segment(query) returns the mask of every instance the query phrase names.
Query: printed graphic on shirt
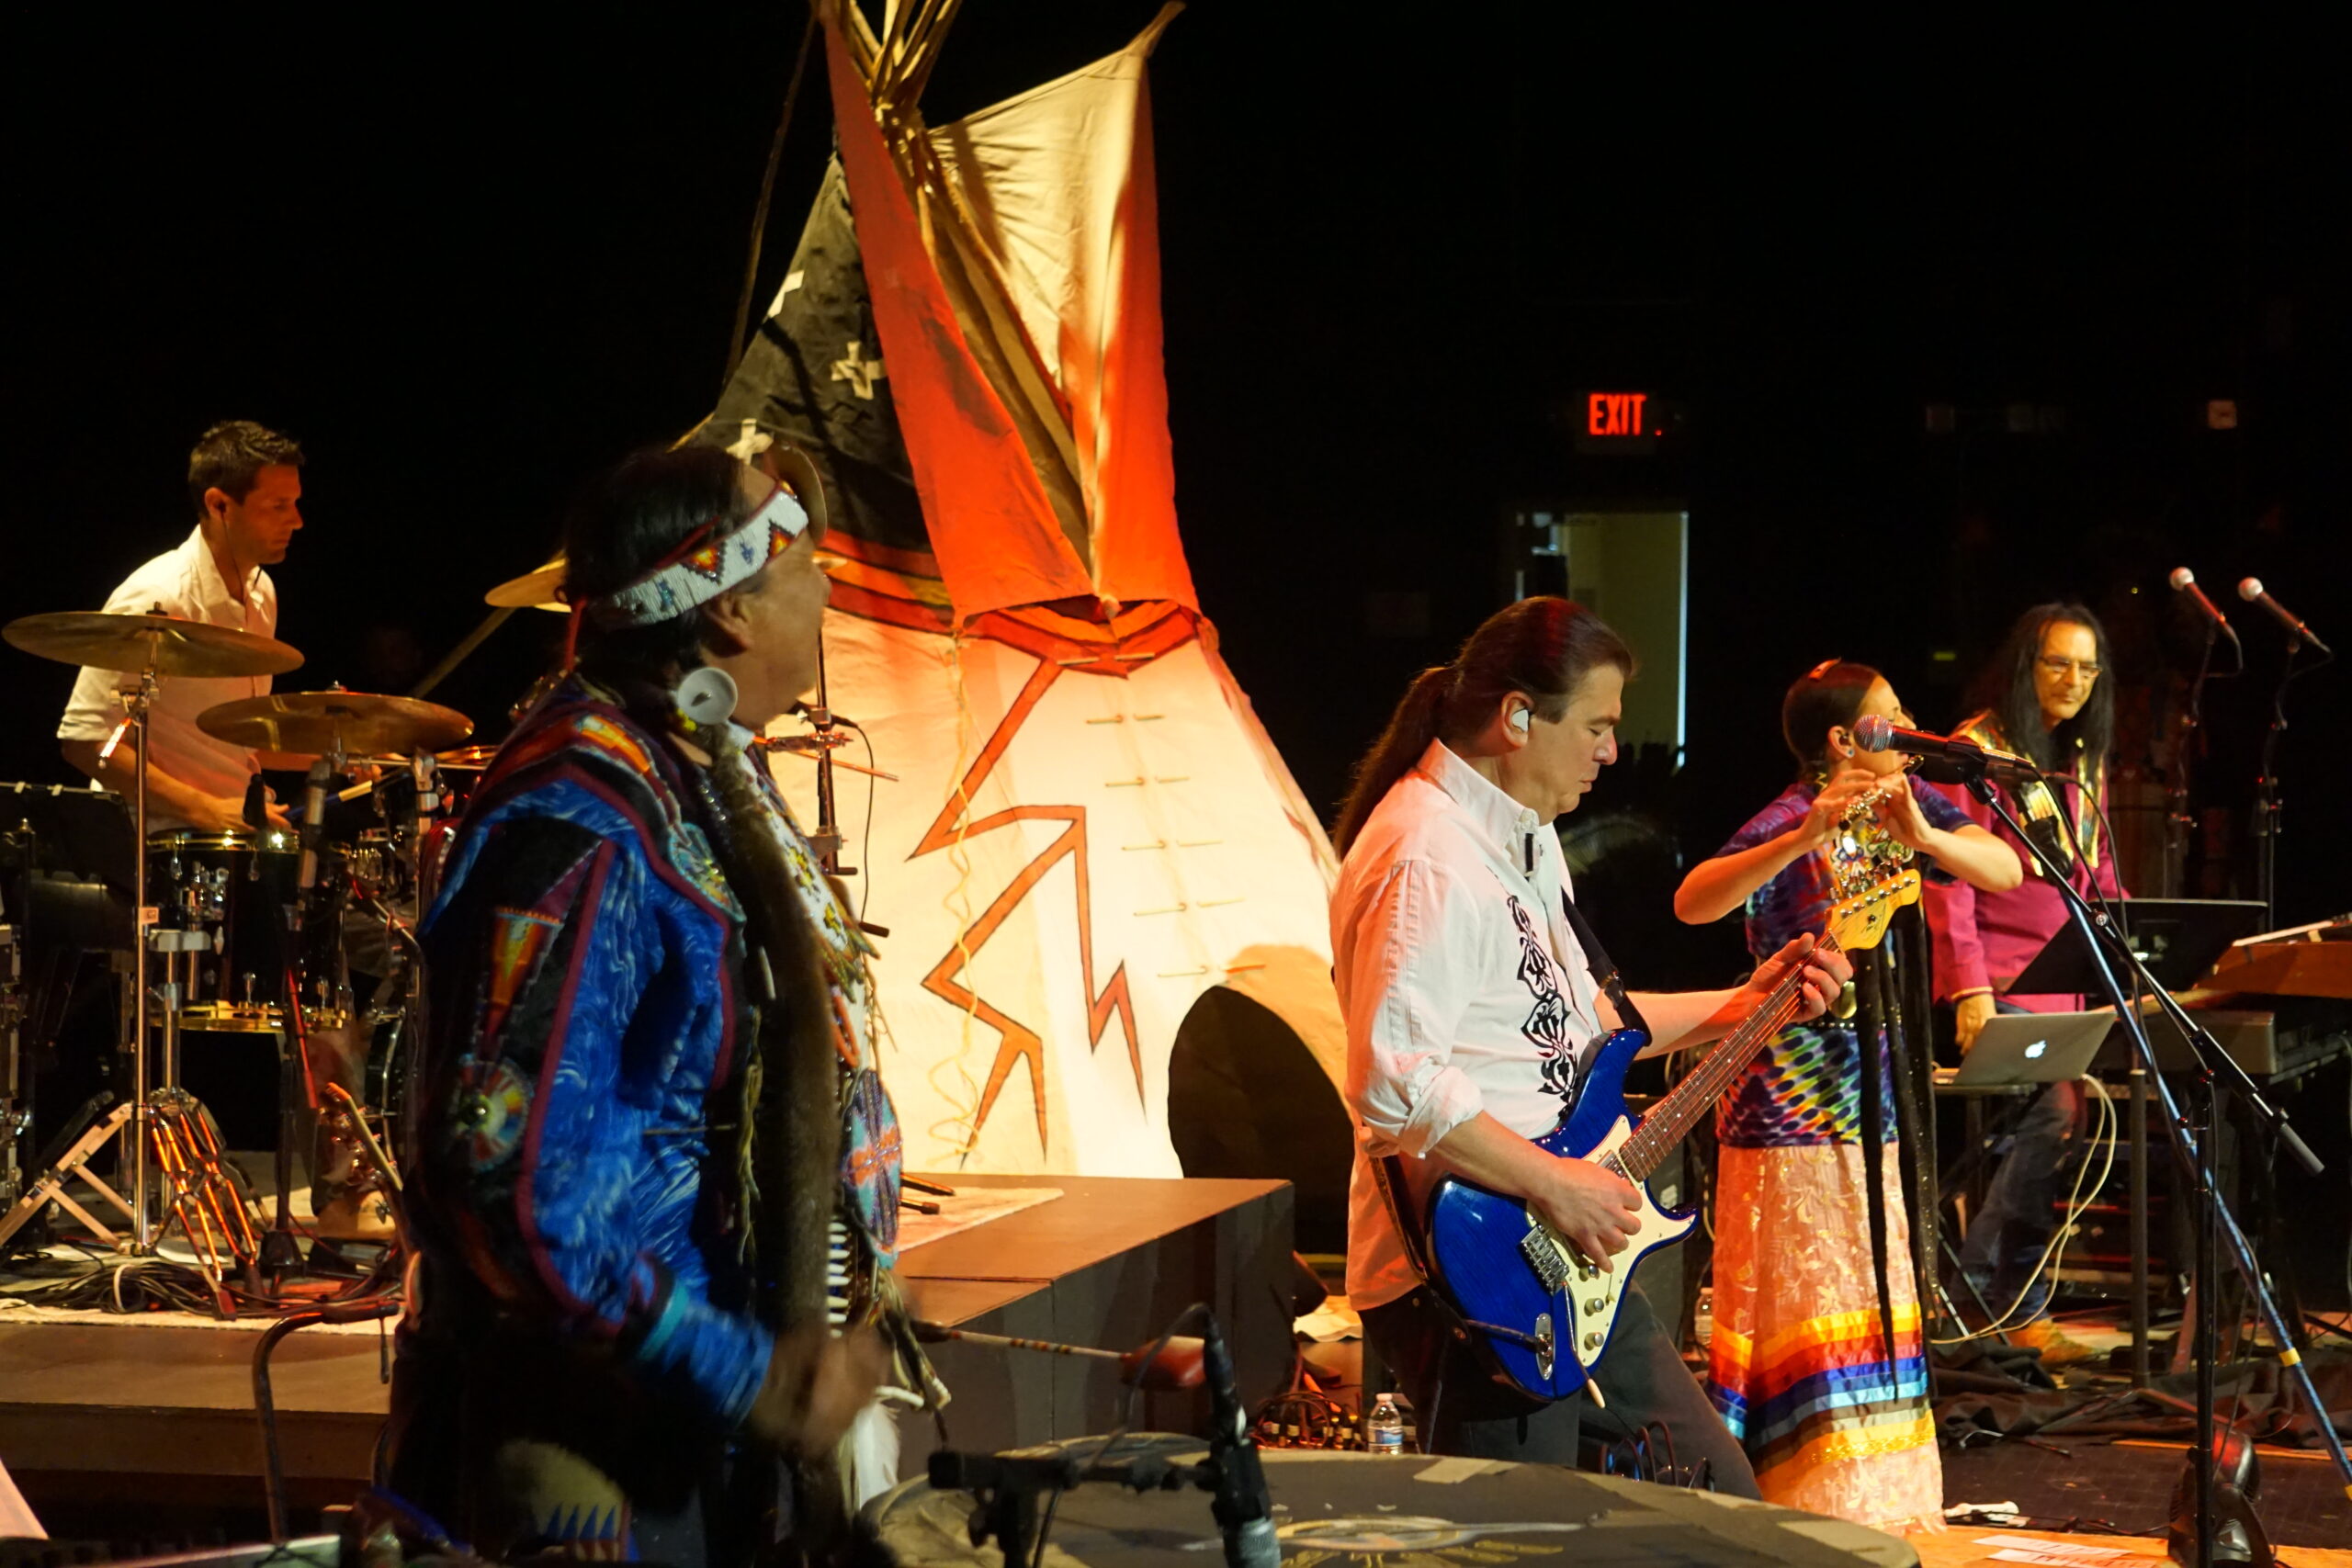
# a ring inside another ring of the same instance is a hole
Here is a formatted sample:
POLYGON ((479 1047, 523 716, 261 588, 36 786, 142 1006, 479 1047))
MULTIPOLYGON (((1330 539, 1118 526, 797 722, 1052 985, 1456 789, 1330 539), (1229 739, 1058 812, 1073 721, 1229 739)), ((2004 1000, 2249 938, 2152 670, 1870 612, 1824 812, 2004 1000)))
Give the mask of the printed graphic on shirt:
POLYGON ((1519 935, 1521 954, 1517 975, 1535 1001, 1521 1031, 1537 1049, 1544 1089, 1567 1101, 1573 1100, 1575 1063, 1567 1043, 1568 1007, 1555 978, 1555 971, 1531 916, 1515 896, 1507 896, 1507 903, 1519 935))

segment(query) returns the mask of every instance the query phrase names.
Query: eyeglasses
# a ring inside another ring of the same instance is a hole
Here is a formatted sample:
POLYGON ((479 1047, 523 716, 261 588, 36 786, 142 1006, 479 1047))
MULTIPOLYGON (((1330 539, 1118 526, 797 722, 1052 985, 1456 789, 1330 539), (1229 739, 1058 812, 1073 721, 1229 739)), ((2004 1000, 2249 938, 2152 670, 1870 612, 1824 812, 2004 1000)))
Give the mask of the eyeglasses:
POLYGON ((2065 678, 2077 671, 2086 679, 2096 680, 2101 674, 2102 666, 2095 660, 2081 660, 2060 656, 2043 656, 2038 661, 2042 669, 2054 676, 2065 678))

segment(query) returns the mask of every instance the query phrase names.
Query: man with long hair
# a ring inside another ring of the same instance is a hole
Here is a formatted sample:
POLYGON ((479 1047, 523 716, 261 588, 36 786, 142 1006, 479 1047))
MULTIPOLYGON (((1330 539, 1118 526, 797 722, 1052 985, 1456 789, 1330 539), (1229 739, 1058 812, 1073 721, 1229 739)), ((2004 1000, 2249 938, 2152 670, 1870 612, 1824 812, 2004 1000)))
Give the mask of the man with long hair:
POLYGON ((870 951, 747 742, 812 685, 827 583, 814 552, 823 526, 820 501, 713 449, 640 453, 589 491, 568 529, 566 596, 575 607, 579 665, 518 724, 468 807, 424 930, 435 1003, 406 1171, 418 1258, 393 1385, 392 1485, 489 1556, 508 1562, 536 1553, 690 1563, 763 1561, 782 1528, 823 1556, 852 1508, 830 1454, 883 1371, 879 1327, 899 1340, 903 1377, 922 1381, 890 1276, 898 1207, 899 1132, 876 1071, 870 951))
MULTIPOLYGON (((1604 1269, 1637 1226, 1637 1199, 1629 1182, 1590 1160, 1555 1157, 1531 1140, 1550 1132, 1573 1107, 1597 1043, 1623 1021, 1597 979, 1569 903, 1570 879, 1552 821, 1575 807, 1617 752, 1614 733, 1634 652, 1589 609, 1544 596, 1517 603, 1481 625, 1452 662, 1419 676, 1359 770, 1335 834, 1345 859, 1332 907, 1335 977, 1348 1032, 1347 1099, 1360 1129, 1351 1194, 1348 1286, 1371 1343, 1413 1400, 1430 1452, 1575 1464, 1585 1395, 1540 1404, 1494 1382, 1453 1333, 1449 1313, 1415 1266, 1408 1235, 1438 1174, 1447 1171, 1527 1203, 1561 1237, 1604 1269)), ((1665 1422, 1679 1463, 1707 1470, 1719 1491, 1757 1496, 1751 1466, 1686 1368, 1637 1287, 1628 1287, 1611 1348, 1594 1376, 1617 1430, 1665 1422)), ((1795 967, 1803 969, 1806 1016, 1818 1016, 1838 995, 1851 967, 1803 937, 1780 949, 1740 989, 1629 998, 1651 1027, 1655 1053, 1719 1038, 1795 967)))
MULTIPOLYGON (((1937 995, 1954 1006, 1958 1043, 1963 1055, 1996 1011, 2067 1011, 2082 1008, 2080 995, 2018 993, 2012 983, 2070 917, 2058 879, 2113 899, 2125 897, 2105 825, 2106 776, 2115 732, 2108 638, 2097 616, 2078 603, 2052 603, 2024 612, 1981 677, 1975 694, 1983 706, 1956 731, 1981 746, 2025 756, 2049 782, 1996 786, 2028 834, 2022 840, 1972 795, 1956 786, 1942 786, 1961 811, 2016 851, 2029 874, 2014 889, 1991 892, 1959 884, 1928 886, 1924 900, 1934 940, 1937 995)), ((1962 1273, 2015 1341, 2036 1346, 2050 1365, 2079 1360, 2089 1352, 2059 1332, 2046 1312, 2050 1291, 2043 1268, 2055 1229, 2053 1208, 2080 1142, 2085 1101, 2075 1083, 2048 1085, 2024 1113, 1992 1178, 1982 1210, 1970 1222, 1961 1254, 1962 1273)))

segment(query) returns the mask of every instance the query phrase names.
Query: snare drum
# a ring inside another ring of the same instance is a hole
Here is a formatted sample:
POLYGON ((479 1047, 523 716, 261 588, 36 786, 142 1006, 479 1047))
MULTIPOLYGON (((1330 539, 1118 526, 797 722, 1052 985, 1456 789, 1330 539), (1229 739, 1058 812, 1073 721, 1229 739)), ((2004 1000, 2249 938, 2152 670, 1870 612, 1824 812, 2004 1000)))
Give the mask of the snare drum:
POLYGON ((177 832, 152 837, 148 852, 150 895, 164 926, 211 933, 211 951, 196 953, 193 980, 183 998, 185 1027, 276 1030, 288 999, 289 982, 309 991, 315 977, 334 986, 345 876, 340 849, 322 846, 317 887, 305 898, 298 889, 300 850, 294 836, 278 830, 258 835, 177 832))

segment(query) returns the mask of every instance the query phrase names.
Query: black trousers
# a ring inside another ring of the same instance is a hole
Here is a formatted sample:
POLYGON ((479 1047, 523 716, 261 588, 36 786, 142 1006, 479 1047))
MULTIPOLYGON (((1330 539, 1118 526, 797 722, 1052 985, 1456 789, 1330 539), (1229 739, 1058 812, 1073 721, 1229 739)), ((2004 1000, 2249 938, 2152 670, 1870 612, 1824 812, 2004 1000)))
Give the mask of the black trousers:
POLYGON ((1760 1497, 1750 1461, 1686 1366, 1637 1285, 1628 1288, 1612 1345, 1595 1375, 1607 1408, 1594 1411, 1584 1394, 1541 1404, 1493 1382, 1470 1349, 1454 1339, 1425 1289, 1363 1313, 1366 1339, 1393 1372, 1415 1407, 1424 1452, 1576 1466, 1583 1422, 1592 1420, 1596 1437, 1622 1440, 1655 1420, 1669 1428, 1675 1464, 1690 1468, 1706 1460, 1717 1492, 1752 1499, 1760 1497))

